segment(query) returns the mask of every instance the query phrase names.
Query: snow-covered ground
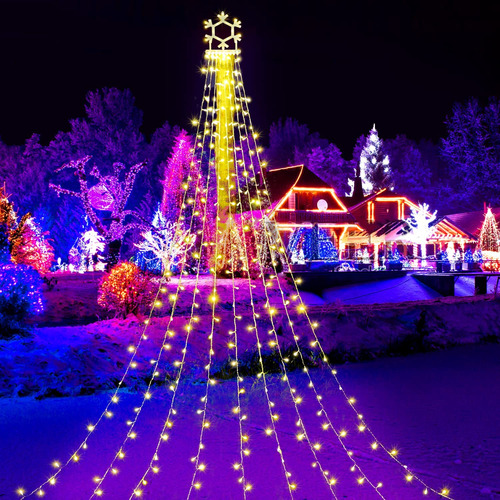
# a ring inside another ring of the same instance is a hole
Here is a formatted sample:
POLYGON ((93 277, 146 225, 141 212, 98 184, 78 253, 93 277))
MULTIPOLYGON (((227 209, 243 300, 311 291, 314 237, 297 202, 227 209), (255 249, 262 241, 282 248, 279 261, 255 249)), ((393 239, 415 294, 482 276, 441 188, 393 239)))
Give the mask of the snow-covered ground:
MULTIPOLYGON (((433 488, 450 487, 452 498, 467 500, 500 498, 500 430, 498 390, 500 386, 500 345, 476 345, 458 347, 451 350, 342 366, 339 371, 344 388, 357 399, 357 407, 382 443, 399 449, 398 458, 433 488)), ((54 460, 66 460, 85 437, 87 424, 95 422, 109 399, 109 393, 93 396, 48 399, 16 398, 0 400, 0 493, 6 498, 14 498, 17 487, 35 488, 55 471, 48 465, 54 460)), ((236 400, 236 381, 230 379, 210 388, 207 415, 213 425, 206 431, 201 459, 207 470, 198 474, 196 480, 203 484, 200 490, 193 490, 192 498, 243 499, 238 473, 231 466, 239 460, 239 439, 237 421, 231 410, 236 400)), ((194 469, 191 459, 197 453, 200 419, 195 410, 201 407, 200 397, 204 394, 204 385, 187 382, 179 387, 178 411, 170 439, 159 449, 159 471, 142 490, 144 499, 186 498, 194 469)), ((327 371, 313 371, 312 376, 335 427, 349 431, 344 441, 369 479, 383 483, 380 493, 387 499, 422 499, 422 487, 414 480, 407 484, 402 469, 394 464, 381 450, 372 451, 367 434, 356 431, 356 420, 327 371)), ((262 382, 252 378, 244 382, 247 392, 242 397, 242 410, 249 415, 243 425, 250 438, 248 446, 252 453, 244 459, 246 480, 254 486, 247 498, 276 499, 289 497, 274 435, 266 436, 264 429, 271 426, 262 382)), ((123 421, 134 416, 133 407, 140 403, 141 395, 123 392, 112 419, 104 421, 94 432, 80 461, 63 470, 55 486, 46 486, 47 499, 88 499, 96 485, 91 478, 101 475, 119 449, 128 427, 123 421)), ((311 466, 314 458, 306 443, 295 440, 297 417, 285 384, 275 375, 268 378, 270 396, 280 417, 276 424, 277 434, 287 467, 298 487, 294 497, 298 499, 333 498, 318 469, 311 466)), ((304 373, 290 375, 291 384, 305 400, 299 407, 311 441, 322 443, 318 456, 321 466, 339 481, 334 489, 337 498, 360 500, 380 497, 365 483, 360 486, 356 481, 360 474, 349 470, 350 464, 332 432, 321 428, 324 418, 315 415, 318 408, 304 373)), ((129 498, 152 454, 169 405, 168 393, 158 388, 140 416, 137 439, 126 444, 126 458, 118 463, 119 473, 108 477, 102 485, 106 499, 129 498)))
MULTIPOLYGON (((500 303, 491 297, 427 299, 437 295, 411 277, 327 290, 323 298, 304 293, 312 319, 321 323, 317 333, 324 348, 335 359, 360 359, 469 343, 452 350, 341 366, 341 384, 382 442, 399 450, 398 459, 432 489, 451 488, 452 499, 500 498, 499 466, 500 462, 499 425, 500 345, 476 345, 500 338, 500 303)), ((86 427, 99 419, 132 356, 127 347, 136 345, 144 329, 144 318, 110 319, 83 325, 100 312, 95 304, 97 276, 79 278, 68 277, 48 292, 48 308, 42 323, 60 325, 36 327, 31 337, 0 341, 0 451, 0 497, 15 498, 15 489, 21 486, 31 491, 52 476, 50 462, 67 460, 86 437, 86 427)), ((404 499, 422 498, 424 488, 415 477, 408 483, 404 477, 408 472, 380 449, 371 450, 372 437, 358 429, 361 421, 348 405, 331 373, 323 368, 309 371, 328 413, 322 413, 305 372, 290 372, 290 385, 303 400, 296 411, 287 384, 275 373, 265 377, 273 407, 269 410, 262 379, 251 375, 242 382, 241 409, 248 417, 242 423, 251 455, 244 456, 245 478, 253 487, 248 498, 276 499, 289 497, 283 468, 292 474, 289 481, 298 484, 293 498, 404 499), (296 440, 300 415, 311 442, 322 446, 313 452, 304 440, 296 440), (330 419, 336 431, 347 430, 347 436, 341 440, 353 454, 349 459, 331 428, 321 428, 330 419), (279 415, 275 432, 266 435, 265 429, 271 429, 270 411, 279 415), (323 477, 338 479, 332 491, 323 477), (384 484, 375 492, 367 480, 384 484), (367 479, 359 485, 360 469, 366 473, 367 479), (284 467, 276 450, 283 450, 284 467), (351 472, 352 458, 359 467, 351 472)), ((175 319, 169 321, 170 295, 176 291, 180 281, 174 279, 167 285, 162 307, 158 308, 135 355, 135 365, 121 386, 113 418, 104 418, 89 438, 87 450, 57 476, 57 486, 43 486, 48 499, 88 499, 97 484, 91 479, 102 475, 117 453, 129 429, 125 422, 136 415, 134 408, 140 406, 161 346, 168 340, 158 366, 158 373, 135 429, 138 438, 124 444, 125 459, 114 465, 120 473, 107 477, 101 487, 109 499, 129 498, 153 454, 172 400, 170 386, 185 343, 194 282, 186 279, 178 294, 175 319)), ((237 312, 239 360, 248 364, 256 351, 256 335, 251 329, 253 313, 247 280, 236 280, 236 310, 232 310, 232 280, 219 281, 216 317, 211 341, 211 279, 207 275, 199 284, 197 315, 199 319, 190 334, 185 365, 177 393, 175 423, 169 440, 159 448, 160 473, 141 487, 145 499, 185 498, 191 485, 200 433, 200 410, 204 405, 208 348, 213 347, 211 373, 228 371, 227 361, 234 358, 234 346, 230 346, 237 312)), ((192 498, 243 499, 239 472, 231 466, 240 460, 238 421, 232 410, 237 403, 235 378, 210 386, 206 414, 212 425, 204 433, 201 461, 207 468, 195 477, 203 486, 192 491, 192 498)), ((277 282, 267 288, 251 283, 262 351, 273 356, 271 326, 265 302, 277 307, 275 322, 281 348, 295 345, 277 282)), ((279 281, 290 304, 295 331, 307 347, 314 338, 291 287, 279 281)))

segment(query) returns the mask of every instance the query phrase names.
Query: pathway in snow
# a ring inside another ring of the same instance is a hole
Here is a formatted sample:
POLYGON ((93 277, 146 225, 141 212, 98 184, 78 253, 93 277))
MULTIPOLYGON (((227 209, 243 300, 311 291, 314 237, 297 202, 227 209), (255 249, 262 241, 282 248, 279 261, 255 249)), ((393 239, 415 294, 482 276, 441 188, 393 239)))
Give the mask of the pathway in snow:
MULTIPOLYGON (((453 499, 500 498, 500 398, 500 345, 471 345, 445 351, 343 366, 339 370, 345 388, 357 398, 360 409, 379 438, 389 446, 398 446, 399 457, 433 487, 450 486, 453 499)), ((85 435, 85 427, 99 415, 109 395, 42 400, 16 398, 0 400, 0 498, 15 498, 16 487, 34 488, 49 476, 51 461, 66 459, 85 435)), ((235 381, 225 381, 214 387, 210 394, 209 417, 212 422, 201 458, 208 468, 197 476, 203 486, 192 498, 228 499, 242 498, 238 477, 231 465, 239 459, 237 423, 231 410, 235 400, 235 381)), ((186 498, 193 471, 190 457, 196 454, 200 420, 195 412, 204 389, 202 385, 184 385, 180 384, 181 403, 170 441, 160 449, 160 472, 144 489, 143 497, 153 499, 186 498)), ((123 393, 113 419, 106 421, 89 441, 89 448, 78 464, 70 465, 62 474, 58 485, 46 487, 46 498, 78 500, 88 498, 95 487, 92 478, 102 472, 118 449, 127 429, 124 420, 133 416, 133 407, 139 400, 139 395, 123 393)), ((269 420, 260 382, 247 379, 247 392, 242 404, 248 414, 246 425, 251 453, 245 460, 246 475, 253 488, 250 499, 279 499, 288 497, 274 438, 264 435, 269 420)), ((384 483, 381 491, 387 499, 423 498, 421 486, 406 483, 401 470, 379 451, 372 451, 364 434, 357 433, 351 414, 328 373, 315 370, 313 376, 337 425, 348 430, 347 443, 370 478, 384 483)), ((294 498, 311 500, 331 497, 318 469, 311 467, 313 457, 306 444, 296 441, 295 412, 278 377, 272 375, 270 392, 281 418, 277 423, 278 434, 287 464, 299 486, 294 498)), ((322 418, 317 417, 315 403, 302 373, 293 373, 290 378, 305 400, 301 408, 310 437, 323 445, 319 454, 323 467, 338 479, 337 498, 358 500, 380 498, 365 484, 360 487, 332 433, 321 430, 322 418)), ((119 465, 120 473, 103 483, 104 498, 120 499, 129 497, 153 450, 170 399, 158 390, 141 417, 137 440, 126 451, 127 457, 119 465)))

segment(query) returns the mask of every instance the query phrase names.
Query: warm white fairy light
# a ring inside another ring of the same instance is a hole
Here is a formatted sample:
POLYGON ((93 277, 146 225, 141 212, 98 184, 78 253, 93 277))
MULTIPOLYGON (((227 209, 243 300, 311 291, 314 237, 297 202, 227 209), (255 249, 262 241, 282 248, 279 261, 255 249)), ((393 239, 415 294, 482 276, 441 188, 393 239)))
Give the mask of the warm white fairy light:
MULTIPOLYGON (((182 282, 183 273, 181 272, 178 283, 176 293, 170 295, 170 299, 173 304, 167 327, 165 333, 162 345, 156 360, 153 360, 154 370, 153 374, 157 372, 157 368, 160 362, 163 350, 165 346, 167 337, 171 337, 175 334, 169 329, 174 316, 176 302, 180 291, 184 289, 182 282)), ((148 384, 148 388, 139 407, 135 409, 135 417, 131 424, 132 430, 135 425, 146 401, 152 397, 150 390, 154 377, 151 378, 148 384)), ((175 398, 175 390, 178 384, 174 384, 174 394, 172 398, 168 417, 163 428, 171 426, 170 414, 174 413, 173 406, 175 398)), ((108 466, 98 485, 100 486, 108 474, 113 470, 114 462, 116 458, 122 458, 119 453, 108 466)), ((135 439, 136 433, 132 431, 123 440, 122 447, 128 439, 135 439)), ((139 484, 146 485, 145 477, 152 468, 151 462, 150 467, 146 470, 139 484)), ((161 432, 158 443, 164 442, 166 434, 161 432)), ((132 494, 131 498, 139 492, 143 490, 136 488, 132 494)), ((161 285, 159 291, 165 292, 167 290, 161 285)), ((185 199, 188 189, 184 189, 184 199, 185 199)), ((183 363, 185 355, 185 349, 184 352, 181 367, 183 363)), ((199 267, 198 265, 197 280, 199 275, 199 267)), ((191 318, 193 315, 194 306, 191 312, 191 318)), ((182 218, 182 210, 178 216, 182 218)), ((198 185, 195 193, 199 192, 198 185)), ((192 225, 193 218, 190 219, 192 225)), ((191 162, 191 166, 195 163, 191 162)), ((156 451, 154 456, 157 456, 156 451)))
MULTIPOLYGON (((137 487, 143 482, 150 471, 154 472, 153 469, 158 460, 158 453, 160 445, 169 439, 169 433, 164 432, 172 427, 171 415, 175 415, 176 411, 174 405, 176 398, 178 383, 182 375, 191 329, 188 330, 182 351, 182 359, 173 363, 179 370, 175 380, 170 386, 170 390, 173 392, 167 417, 162 430, 157 441, 156 449, 149 463, 149 466, 144 473, 137 487)), ((198 260, 198 264, 196 272, 195 283, 193 294, 189 323, 196 322, 200 319, 194 315, 195 308, 199 305, 196 302, 196 296, 200 291, 198 287, 200 270, 202 260, 198 260)), ((201 238, 200 248, 206 247, 204 237, 205 233, 207 208, 206 199, 202 198, 205 209, 202 219, 202 228, 200 232, 201 238)), ((209 171, 206 182, 208 190, 210 179, 210 169, 209 171)), ((167 327, 167 335, 173 337, 174 333, 167 327)), ((173 309, 169 321, 169 326, 173 316, 173 309)), ((179 278, 179 288, 181 285, 181 278, 179 278)), ((176 293, 174 302, 178 299, 176 293)), ((200 192, 197 186, 196 193, 200 192)), ((191 165, 195 164, 192 160, 191 165)), ((130 498, 133 498, 133 493, 130 498)))
MULTIPOLYGON (((281 361, 282 371, 292 399, 299 421, 302 422, 297 405, 301 402, 301 397, 295 397, 295 390, 291 386, 288 377, 286 377, 286 369, 284 360, 280 349, 273 318, 274 314, 270 314, 270 319, 272 327, 272 331, 275 335, 275 342, 281 361)), ((252 284, 250 280, 250 274, 248 271, 248 281, 250 293, 250 302, 252 306, 258 351, 263 375, 264 370, 260 348, 260 343, 258 335, 256 319, 259 317, 255 310, 253 297, 252 284)), ((305 428, 302 423, 302 435, 306 440, 317 463, 320 464, 317 456, 316 453, 320 448, 319 444, 313 445, 310 441, 305 428)), ((296 483, 292 483, 288 480, 289 474, 286 469, 280 446, 278 441, 278 450, 282 458, 285 475, 289 489, 291 495, 296 488, 296 483)), ((266 304, 270 305, 270 300, 267 289, 264 270, 259 259, 260 274, 262 279, 262 283, 266 299, 266 304)), ((241 197, 242 189, 240 189, 238 172, 236 172, 236 180, 238 187, 237 191, 240 206, 242 206, 242 201, 241 197)), ((246 240, 244 240, 244 257, 246 260, 246 267, 249 271, 248 250, 246 240)), ((271 422, 277 421, 280 416, 274 412, 271 416, 271 422)), ((337 498, 331 484, 327 480, 327 484, 334 498, 337 498)), ((255 221, 251 212, 251 227, 255 228, 255 221)), ((243 159, 242 166, 246 172, 246 166, 245 159, 243 159)), ((265 394, 268 399, 267 384, 265 386, 265 394)), ((247 188, 246 193, 250 201, 250 195, 247 188)), ((324 471, 319 464, 322 474, 324 471)), ((236 120, 238 123, 238 112, 236 120)), ((255 172, 253 177, 255 178, 255 172)), ((275 428, 274 433, 276 434, 275 428)))
MULTIPOLYGON (((338 384, 337 374, 336 370, 332 369, 328 362, 328 358, 323 350, 314 330, 317 326, 317 322, 312 322, 307 313, 306 307, 302 302, 297 285, 300 284, 301 279, 295 279, 292 274, 293 281, 297 295, 292 296, 292 300, 299 299, 302 306, 300 312, 304 313, 310 326, 317 345, 320 350, 323 360, 329 367, 338 384)), ((388 450, 377 440, 376 440, 379 446, 391 456, 400 466, 405 467, 396 457, 396 454, 392 453, 388 450)), ((427 486, 425 484, 420 478, 415 478, 428 489, 441 496, 444 496, 442 490, 438 491, 427 486)), ((365 429, 376 439, 371 430, 365 425, 365 429)), ((353 409, 358 414, 354 407, 353 403, 349 403, 353 409)), ((263 180, 266 192, 268 191, 265 185, 265 176, 263 180)), ((241 90, 244 94, 244 88, 241 84, 241 90)), ((341 389, 347 400, 349 400, 342 389, 341 389)), ((248 118, 251 126, 251 120, 249 116, 248 118)), ((284 300, 285 310, 286 308, 286 301, 284 300)), ((293 326, 292 321, 289 326, 293 326)), ((253 168, 253 163, 251 163, 251 167, 253 168)), ((341 388, 340 383, 338 388, 341 388)), ((268 200, 270 202, 269 197, 268 200)))
MULTIPOLYGON (((103 417, 112 417, 113 413, 109 409, 111 403, 118 403, 118 398, 117 394, 122 383, 130 368, 137 366, 137 362, 133 360, 143 340, 146 340, 145 330, 150 321, 152 311, 150 316, 145 322, 145 327, 137 344, 128 348, 132 355, 124 375, 112 397, 102 414, 97 420, 95 424, 89 424, 87 428, 89 433, 83 442, 71 456, 66 463, 60 463, 56 466, 57 472, 44 483, 28 495, 35 494, 43 496, 44 492, 41 487, 47 484, 55 484, 57 473, 72 461, 78 461, 80 458, 79 451, 87 449, 87 441, 90 435, 95 429, 103 417)), ((209 421, 205 419, 208 407, 208 391, 210 386, 216 382, 210 378, 210 368, 213 351, 212 347, 213 343, 213 338, 214 324, 219 322, 219 318, 215 317, 215 305, 218 300, 218 297, 215 292, 216 286, 216 275, 214 271, 214 291, 209 299, 213 306, 212 311, 212 329, 209 338, 210 342, 209 357, 207 372, 206 394, 203 402, 204 406, 201 412, 202 418, 202 423, 200 431, 200 438, 197 456, 195 457, 195 470, 192 481, 191 488, 197 489, 201 488, 201 482, 196 479, 197 470, 203 472, 206 468, 206 464, 199 462, 200 455, 201 451, 204 447, 202 440, 203 433, 210 425, 209 421)), ((252 288, 256 285, 252 285, 249 277, 249 286, 251 298, 254 326, 250 331, 255 331, 257 342, 257 346, 261 367, 261 373, 257 376, 264 381, 264 386, 270 415, 271 427, 265 429, 265 434, 269 436, 275 435, 278 445, 278 451, 280 454, 290 494, 297 488, 297 483, 289 481, 290 473, 287 471, 275 427, 275 422, 279 420, 279 414, 271 409, 274 405, 269 399, 267 392, 266 377, 264 369, 261 351, 262 344, 259 339, 256 320, 260 317, 256 311, 252 296, 252 288)), ((241 80, 241 76, 236 76, 236 86, 241 89, 239 103, 236 108, 237 113, 241 112, 243 119, 243 123, 239 123, 244 135, 240 135, 240 141, 243 140, 247 141, 250 147, 249 137, 253 137, 255 142, 258 136, 251 125, 248 109, 248 104, 249 100, 244 93, 244 88, 241 80), (245 119, 248 119, 250 124, 248 131, 245 119)), ((168 435, 164 432, 166 428, 172 428, 172 423, 170 419, 171 415, 176 413, 173 407, 177 387, 184 363, 187 346, 187 340, 192 329, 191 325, 191 321, 194 321, 193 311, 198 305, 194 300, 196 293, 193 293, 193 303, 191 311, 190 323, 188 326, 185 346, 182 353, 183 355, 181 360, 174 363, 179 369, 179 375, 175 382, 170 385, 171 389, 174 393, 171 402, 169 413, 163 430, 159 438, 159 443, 168 439, 168 435)), ((271 347, 276 348, 280 355, 283 372, 283 376, 282 380, 288 385, 296 411, 299 416, 299 424, 301 431, 298 436, 301 436, 300 440, 304 439, 309 441, 298 410, 298 406, 302 401, 302 396, 295 394, 295 390, 291 387, 286 372, 286 363, 288 363, 288 359, 282 357, 279 342, 276 335, 276 341, 269 341, 272 343, 271 347)), ((235 470, 243 470, 243 456, 250 455, 250 449, 242 444, 248 440, 247 436, 243 434, 241 423, 246 419, 246 415, 241 415, 241 402, 239 396, 244 393, 239 384, 240 378, 237 374, 237 394, 238 398, 236 415, 238 415, 240 426, 240 453, 241 463, 234 465, 235 470)), ((388 451, 375 437, 364 421, 362 416, 358 413, 354 405, 356 401, 352 398, 349 399, 339 383, 339 388, 354 411, 361 423, 357 424, 359 432, 363 432, 367 431, 375 440, 371 445, 373 450, 376 450, 379 446, 403 466, 396 457, 398 451, 394 450, 388 451)), ((296 309, 297 313, 305 315, 315 338, 312 347, 319 349, 322 355, 323 360, 328 364, 328 360, 314 331, 319 325, 310 321, 306 307, 303 303, 298 293, 297 284, 299 280, 295 280, 295 286, 297 290, 297 295, 291 299, 300 301, 296 309)), ((309 388, 313 390, 321 409, 318 416, 323 416, 327 419, 322 425, 323 430, 333 429, 342 445, 340 438, 344 438, 348 435, 344 429, 337 431, 330 420, 321 402, 321 395, 317 393, 313 383, 309 376, 307 369, 303 369, 309 378, 309 388)), ((256 198, 251 198, 248 185, 245 192, 240 188, 237 174, 236 179, 238 186, 232 185, 228 187, 230 196, 232 191, 237 192, 240 199, 240 207, 242 206, 241 201, 241 192, 247 194, 249 199, 249 205, 255 209, 263 206, 258 188, 256 198)), ((160 468, 156 465, 158 458, 158 448, 157 447, 151 463, 138 485, 132 493, 132 496, 141 496, 143 492, 142 487, 147 484, 145 477, 149 472, 158 473, 160 468)), ((293 333, 293 322, 288 314, 288 307, 291 303, 284 297, 279 280, 276 280, 280 289, 286 314, 287 315, 294 339, 297 343, 297 351, 292 354, 301 358, 305 367, 304 359, 298 343, 299 336, 293 333)), ((252 157, 256 157, 257 164, 260 162, 259 156, 261 149, 254 143, 253 149, 250 149, 250 164, 252 172, 250 173, 245 169, 243 177, 255 180, 256 176, 252 157)), ((136 416, 129 426, 133 429, 138 416, 140 414, 145 401, 151 398, 151 393, 148 389, 144 395, 142 403, 135 410, 136 416)), ((155 368, 150 384, 157 373, 156 369, 162 354, 163 350, 169 350, 165 346, 169 344, 162 343, 157 363, 154 359, 149 361, 155 368)), ((434 490, 426 486, 422 493, 425 495, 430 491, 445 497, 449 498, 449 492, 448 488, 444 488, 440 491, 434 490)), ((355 462, 351 469, 362 474, 356 479, 360 485, 369 481, 355 462)), ((181 287, 180 283, 183 273, 181 273, 176 294, 171 294, 170 299, 173 304, 172 309, 172 317, 181 287)), ((114 460, 106 472, 103 477, 99 477, 99 486, 108 472, 114 475, 118 473, 118 469, 113 466, 114 460)), ((270 317, 271 323, 278 310, 274 307, 268 307, 267 312, 270 317)), ((235 312, 234 341, 234 348, 237 353, 238 345, 236 331, 236 320, 237 316, 235 312)), ((424 484, 421 480, 416 477, 413 473, 408 472, 405 479, 409 482, 414 479, 424 484)), ((243 474, 243 492, 250 491, 252 487, 250 483, 247 483, 243 474)), ((124 441, 124 444, 129 438, 133 439, 137 437, 136 432, 129 429, 127 436, 124 441)), ((311 450, 320 451, 322 445, 318 442, 311 445, 311 450)), ((125 458, 125 453, 121 447, 115 458, 121 459, 125 458)), ((331 486, 336 485, 336 480, 330 476, 326 482, 331 486)), ((211 67, 206 71, 207 76, 214 73, 217 68, 211 67)), ((199 129, 203 112, 203 106, 200 115, 200 120, 194 120, 199 129)), ((102 496, 102 489, 98 488, 93 492, 97 496, 102 496)), ((210 129, 206 127, 209 113, 207 111, 205 123, 205 132, 210 129)), ((25 492, 20 487, 17 493, 25 497, 25 492)), ((321 468, 320 462, 316 459, 313 466, 321 468)), ((244 252, 247 260, 246 267, 249 270, 248 256, 248 252, 244 252)), ((379 482, 375 487, 376 491, 382 487, 382 483, 379 482)), ((213 125, 214 121, 212 118, 211 124, 212 128, 211 137, 215 136, 214 135, 213 125)), ((187 193, 189 185, 186 183, 183 187, 185 193, 187 193)), ((254 220, 247 230, 255 229, 254 220)), ((212 112, 212 117, 215 112, 215 108, 209 108, 206 110, 212 112)), ((269 333, 277 335, 273 323, 273 328, 269 333)), ((344 448, 349 457, 352 457, 352 452, 344 448)), ((329 476, 329 472, 321 469, 324 476, 329 476)), ((337 381, 335 369, 331 369, 331 372, 337 381)), ((214 150, 214 143, 210 141, 209 148, 214 150)), ((235 366, 238 371, 238 359, 236 354, 235 366)), ((235 289, 234 280, 234 269, 233 272, 233 298, 235 289)), ((199 269, 199 265, 196 277, 196 283, 198 283, 199 269)), ((164 287, 161 287, 158 292, 165 293, 164 287)), ((191 200, 184 200, 188 205, 192 205, 191 200)), ((155 299, 154 306, 158 307, 159 301, 155 299)), ((270 286, 266 283, 264 283, 264 291, 270 286)), ((216 249, 215 253, 217 256, 217 238, 215 238, 216 249)), ((245 168, 245 158, 243 154, 243 168, 245 168)), ((263 192, 264 195, 268 195, 267 188, 263 192)), ((204 143, 200 142, 200 147, 204 147, 204 143)), ((236 61, 236 68, 239 68, 238 61, 236 61)), ((240 70, 234 73, 241 75, 240 70)), ((202 245, 203 243, 203 229, 202 231, 202 245)), ((184 201, 181 207, 185 207, 184 201)))

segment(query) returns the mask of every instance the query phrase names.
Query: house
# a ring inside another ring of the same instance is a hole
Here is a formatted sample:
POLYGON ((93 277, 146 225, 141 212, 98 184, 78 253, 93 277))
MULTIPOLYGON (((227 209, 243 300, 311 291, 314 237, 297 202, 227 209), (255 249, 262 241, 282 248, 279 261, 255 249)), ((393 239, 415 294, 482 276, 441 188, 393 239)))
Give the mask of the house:
MULTIPOLYGON (((297 165, 268 171, 266 175, 267 185, 271 198, 270 218, 274 219, 286 246, 293 232, 299 228, 316 226, 326 231, 338 250, 341 258, 353 258, 358 250, 367 248, 377 261, 379 255, 387 255, 389 250, 397 247, 401 254, 408 257, 417 257, 419 250, 410 237, 410 228, 406 221, 411 215, 412 208, 418 209, 417 205, 406 197, 384 189, 369 196, 363 196, 360 179, 356 178, 353 195, 349 197, 341 197, 336 194, 335 190, 303 165, 297 165)), ((454 222, 452 216, 443 216, 435 219, 432 223, 435 227, 434 233, 428 241, 427 255, 435 255, 440 250, 444 250, 450 241, 464 249, 466 244, 477 241, 475 233, 454 222)))
MULTIPOLYGON (((365 247, 372 247, 372 251, 376 255, 380 253, 387 254, 388 250, 396 246, 401 254, 407 257, 417 257, 419 249, 411 237, 411 230, 406 220, 411 217, 412 208, 416 210, 420 207, 404 196, 384 189, 379 192, 366 197, 356 203, 356 197, 353 197, 354 204, 349 204, 349 198, 343 198, 361 231, 351 230, 346 234, 346 253, 351 257, 358 248, 365 247)), ((427 255, 435 255, 446 248, 450 241, 464 249, 466 244, 477 241, 473 235, 456 224, 447 216, 442 216, 436 218, 431 224, 434 228, 434 232, 427 242, 427 255)))
POLYGON ((285 244, 288 244, 290 236, 294 230, 305 226, 312 227, 316 225, 321 229, 325 230, 337 248, 341 251, 345 244, 345 236, 347 232, 362 229, 356 222, 355 218, 341 199, 336 194, 335 190, 303 165, 297 165, 268 171, 266 177, 267 187, 270 193, 272 205, 268 216, 275 220, 279 231, 285 244))

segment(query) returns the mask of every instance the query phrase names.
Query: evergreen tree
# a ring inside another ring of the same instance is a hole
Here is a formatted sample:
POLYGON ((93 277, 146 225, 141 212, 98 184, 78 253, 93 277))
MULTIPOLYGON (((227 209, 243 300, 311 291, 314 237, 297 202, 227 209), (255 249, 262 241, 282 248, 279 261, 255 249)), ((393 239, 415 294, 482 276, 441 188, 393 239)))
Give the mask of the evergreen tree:
POLYGON ((308 155, 314 147, 327 147, 328 141, 320 138, 318 133, 310 133, 308 126, 300 123, 295 119, 291 118, 286 118, 285 122, 281 119, 271 125, 269 138, 270 144, 265 153, 265 157, 270 167, 275 168, 298 164, 305 163, 308 155))
POLYGON ((311 153, 308 155, 306 164, 309 169, 329 185, 334 188, 341 197, 349 190, 348 178, 352 175, 352 168, 350 162, 346 162, 342 157, 340 149, 335 144, 329 144, 323 148, 319 146, 312 149, 311 153))
POLYGON ((500 234, 497 225, 495 217, 490 208, 488 207, 487 213, 486 213, 480 233, 479 239, 478 246, 484 253, 485 251, 492 252, 499 252, 499 244, 500 234))
POLYGON ((452 180, 455 194, 462 207, 466 206, 470 209, 478 208, 485 201, 495 205, 500 203, 500 151, 500 99, 492 98, 487 106, 483 108, 476 99, 470 99, 466 104, 455 104, 451 115, 447 117, 445 122, 448 132, 446 137, 442 142, 442 154, 449 164, 449 174, 452 180))
POLYGON ((394 139, 384 141, 385 149, 390 159, 390 166, 396 192, 403 194, 416 201, 420 202, 431 197, 431 185, 432 175, 428 163, 424 159, 417 144, 403 135, 399 135, 394 139))
POLYGON ((280 272, 285 264, 285 258, 284 251, 278 229, 275 221, 270 220, 267 216, 264 216, 260 222, 257 233, 256 238, 257 257, 259 266, 263 269, 280 272))
POLYGON ((370 194, 378 191, 383 188, 392 188, 393 184, 392 175, 389 164, 389 156, 384 152, 383 141, 379 138, 378 133, 374 125, 367 139, 364 147, 361 153, 359 166, 360 168, 360 174, 362 181, 365 194, 370 194))
POLYGON ((245 255, 245 249, 238 225, 231 214, 227 219, 218 243, 218 253, 216 261, 216 269, 217 273, 230 276, 234 273, 239 273, 247 271, 245 255))

